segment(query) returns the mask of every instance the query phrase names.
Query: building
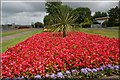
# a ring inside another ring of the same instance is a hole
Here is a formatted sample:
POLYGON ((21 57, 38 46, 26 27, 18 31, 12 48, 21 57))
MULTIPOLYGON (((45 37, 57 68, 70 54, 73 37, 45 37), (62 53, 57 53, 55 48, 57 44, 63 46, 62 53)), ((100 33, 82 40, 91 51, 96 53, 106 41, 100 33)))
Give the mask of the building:
MULTIPOLYGON (((109 17, 101 17, 99 18, 95 18, 93 24, 92 23, 91 28, 102 28, 103 26, 103 24, 104 22, 109 20, 109 17)), ((104 26, 105 26, 105 25, 104 24, 104 26)))
POLYGON ((104 22, 109 20, 109 17, 101 17, 99 18, 95 18, 95 21, 101 24, 104 22))

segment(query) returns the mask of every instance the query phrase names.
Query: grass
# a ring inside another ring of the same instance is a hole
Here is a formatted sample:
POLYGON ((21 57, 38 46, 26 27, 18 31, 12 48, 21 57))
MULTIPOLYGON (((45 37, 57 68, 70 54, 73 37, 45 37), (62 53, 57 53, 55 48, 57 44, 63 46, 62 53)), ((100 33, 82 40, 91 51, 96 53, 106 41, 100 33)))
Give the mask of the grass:
POLYGON ((119 30, 120 28, 120 26, 115 26, 111 27, 105 27, 109 29, 114 29, 119 30))
POLYGON ((16 30, 9 31, 5 32, 2 32, 2 37, 9 36, 10 35, 17 34, 23 32, 31 30, 29 29, 18 29, 16 30))
POLYGON ((21 36, 17 38, 12 39, 7 41, 2 42, 2 49, 1 53, 5 52, 9 46, 10 47, 13 46, 22 41, 35 34, 42 32, 43 30, 38 29, 38 30, 31 31, 25 35, 21 36))
POLYGON ((79 31, 82 32, 88 33, 91 34, 98 34, 102 36, 106 36, 110 38, 119 38, 119 30, 109 30, 97 28, 88 28, 90 29, 86 28, 80 28, 79 31))

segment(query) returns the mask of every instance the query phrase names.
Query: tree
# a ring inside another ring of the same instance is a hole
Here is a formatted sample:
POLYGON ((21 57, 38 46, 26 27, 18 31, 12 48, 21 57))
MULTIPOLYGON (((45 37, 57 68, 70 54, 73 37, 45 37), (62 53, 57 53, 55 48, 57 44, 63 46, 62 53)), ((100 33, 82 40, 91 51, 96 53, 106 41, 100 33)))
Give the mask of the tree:
POLYGON ((65 37, 67 35, 67 31, 70 31, 75 27, 74 24, 77 18, 78 18, 77 15, 74 15, 74 11, 72 10, 73 9, 68 6, 66 5, 62 5, 58 7, 55 11, 55 13, 58 13, 54 15, 53 14, 51 19, 54 24, 50 25, 55 28, 52 30, 57 31, 58 31, 63 33, 63 37, 65 37))
POLYGON ((43 28, 43 24, 40 22, 36 22, 35 24, 35 28, 43 28))
POLYGON ((46 6, 47 13, 49 13, 46 17, 45 15, 44 21, 45 25, 50 26, 48 27, 52 29, 52 31, 55 31, 62 32, 64 38, 67 34, 67 31, 73 30, 71 28, 75 27, 74 26, 75 20, 77 19, 77 15, 74 15, 74 13, 73 9, 66 5, 62 5, 62 2, 48 2, 45 4, 46 6))
POLYGON ((82 27, 90 27, 91 23, 92 25, 92 20, 91 20, 87 18, 83 19, 85 20, 80 24, 82 27))
POLYGON ((94 18, 107 17, 107 13, 106 12, 102 12, 98 11, 97 13, 96 11, 93 17, 94 18))
POLYGON ((80 27, 90 27, 90 26, 92 22, 91 12, 89 8, 87 7, 78 7, 80 8, 76 8, 75 11, 74 9, 75 15, 79 15, 78 19, 74 22, 77 23, 78 23, 80 27))
POLYGON ((101 17, 107 17, 107 13, 106 12, 102 12, 101 15, 101 17))
POLYGON ((58 7, 59 6, 63 3, 61 2, 46 2, 45 4, 47 12, 48 13, 51 15, 54 15, 55 13, 55 11, 58 7))
POLYGON ((45 16, 43 21, 45 26, 51 25, 54 24, 52 20, 53 17, 52 16, 58 13, 54 12, 56 11, 58 7, 63 3, 59 1, 61 0, 55 0, 59 2, 51 2, 47 1, 45 4, 48 15, 45 16))
POLYGON ((109 21, 108 22, 109 26, 120 26, 120 8, 119 8, 116 6, 115 8, 111 8, 108 12, 109 16, 109 21))
POLYGON ((77 18, 76 23, 80 23, 79 24, 85 21, 83 20, 86 18, 91 19, 91 12, 89 8, 85 7, 80 7, 75 9, 74 8, 75 15, 79 15, 78 20, 77 18))
POLYGON ((54 23, 51 22, 51 20, 52 16, 49 14, 45 16, 43 22, 44 22, 44 26, 46 26, 54 23))
POLYGON ((31 23, 32 28, 35 28, 34 23, 31 23))

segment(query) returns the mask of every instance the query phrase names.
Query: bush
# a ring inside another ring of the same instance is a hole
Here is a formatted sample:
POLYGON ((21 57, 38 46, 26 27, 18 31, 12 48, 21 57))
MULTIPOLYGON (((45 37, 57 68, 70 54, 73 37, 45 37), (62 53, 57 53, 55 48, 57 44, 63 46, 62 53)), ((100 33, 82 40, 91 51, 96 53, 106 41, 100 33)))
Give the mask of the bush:
POLYGON ((90 19, 86 18, 85 18, 83 23, 81 23, 81 26, 85 28, 91 27, 91 25, 92 21, 90 19))
POLYGON ((90 28, 91 26, 91 24, 87 23, 83 23, 82 26, 84 28, 90 28))
POLYGON ((108 21, 104 21, 102 24, 103 29, 104 28, 107 27, 108 21))
POLYGON ((40 22, 36 22, 35 24, 35 28, 43 28, 45 26, 40 22))
POLYGON ((116 22, 115 21, 114 26, 120 26, 120 22, 116 22))
POLYGON ((102 24, 105 25, 106 25, 106 27, 119 26, 120 26, 120 22, 115 22, 108 20, 110 21, 106 21, 102 24))

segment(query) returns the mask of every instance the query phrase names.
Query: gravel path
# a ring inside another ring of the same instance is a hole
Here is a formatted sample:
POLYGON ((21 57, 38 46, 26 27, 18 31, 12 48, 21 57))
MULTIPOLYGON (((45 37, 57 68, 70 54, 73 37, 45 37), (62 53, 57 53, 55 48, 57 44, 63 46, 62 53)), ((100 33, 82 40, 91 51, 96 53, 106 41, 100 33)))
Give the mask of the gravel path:
POLYGON ((32 29, 29 31, 27 31, 16 34, 11 35, 3 37, 2 38, 2 42, 7 41, 11 39, 16 38, 20 36, 22 36, 29 33, 31 31, 35 30, 37 29, 32 29))
POLYGON ((2 38, 2 42, 5 41, 15 38, 16 38, 23 35, 27 34, 27 33, 31 31, 26 31, 28 32, 24 32, 20 33, 7 36, 3 37, 2 38))

